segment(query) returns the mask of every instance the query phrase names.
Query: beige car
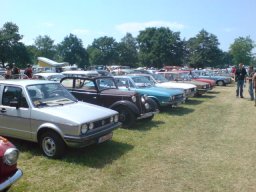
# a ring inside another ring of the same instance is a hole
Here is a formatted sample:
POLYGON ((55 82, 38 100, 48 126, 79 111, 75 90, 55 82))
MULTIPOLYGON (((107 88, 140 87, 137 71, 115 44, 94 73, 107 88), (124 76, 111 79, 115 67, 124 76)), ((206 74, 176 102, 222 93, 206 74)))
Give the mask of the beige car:
POLYGON ((113 130, 117 128, 121 125, 118 120, 118 112, 113 110, 79 101, 75 98, 59 83, 51 81, 41 80, 0 80, 0 135, 12 137, 39 143, 42 150, 45 155, 51 158, 60 158, 64 153, 67 146, 76 147, 82 147, 96 143, 101 143, 112 138, 113 130))

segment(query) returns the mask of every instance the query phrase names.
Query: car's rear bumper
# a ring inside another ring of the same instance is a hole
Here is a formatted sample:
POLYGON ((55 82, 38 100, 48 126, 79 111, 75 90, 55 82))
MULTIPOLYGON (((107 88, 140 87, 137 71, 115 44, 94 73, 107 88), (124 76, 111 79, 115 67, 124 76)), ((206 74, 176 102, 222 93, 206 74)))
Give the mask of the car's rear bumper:
POLYGON ((0 191, 4 191, 3 190, 8 188, 18 180, 22 177, 23 173, 20 169, 17 169, 15 173, 10 177, 6 180, 4 182, 0 183, 0 191))

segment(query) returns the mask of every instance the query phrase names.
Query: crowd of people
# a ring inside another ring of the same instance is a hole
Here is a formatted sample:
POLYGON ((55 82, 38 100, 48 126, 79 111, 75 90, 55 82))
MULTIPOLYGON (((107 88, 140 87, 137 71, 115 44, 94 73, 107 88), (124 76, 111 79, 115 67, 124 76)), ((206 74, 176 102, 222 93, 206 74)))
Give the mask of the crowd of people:
POLYGON ((256 73, 253 67, 254 66, 250 66, 247 71, 242 63, 241 62, 235 72, 235 79, 237 87, 236 88, 236 97, 244 98, 243 94, 243 90, 246 85, 247 80, 248 82, 248 90, 250 97, 251 101, 255 101, 255 107, 256 105, 256 73))
MULTIPOLYGON (((6 66, 5 70, 5 74, 4 75, 5 79, 12 79, 10 78, 18 79, 20 74, 20 69, 14 64, 6 66)), ((27 65, 27 67, 24 72, 24 73, 27 77, 28 78, 32 78, 33 72, 32 67, 31 65, 27 65)))

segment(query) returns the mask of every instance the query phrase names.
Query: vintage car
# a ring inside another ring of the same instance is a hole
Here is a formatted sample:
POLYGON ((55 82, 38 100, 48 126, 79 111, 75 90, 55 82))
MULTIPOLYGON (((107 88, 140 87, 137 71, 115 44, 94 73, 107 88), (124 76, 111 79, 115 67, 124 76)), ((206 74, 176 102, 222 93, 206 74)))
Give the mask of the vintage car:
POLYGON ((65 153, 66 146, 75 147, 82 147, 96 143, 101 143, 112 138, 113 130, 121 126, 121 124, 118 119, 118 112, 107 108, 79 101, 66 89, 58 82, 42 80, 0 80, 0 135, 12 137, 39 143, 39 144, 45 156, 52 158, 61 158, 65 153))
POLYGON ((193 76, 191 71, 187 70, 182 70, 181 72, 187 75, 191 80, 203 82, 211 84, 210 85, 210 89, 212 90, 216 85, 216 81, 211 79, 203 78, 202 77, 200 78, 197 76, 193 76))
POLYGON ((46 73, 37 73, 32 76, 32 79, 47 80, 60 82, 61 79, 65 77, 63 74, 59 73, 50 73, 44 72, 46 73))
POLYGON ((123 127, 129 127, 135 123, 136 119, 152 119, 158 111, 156 104, 149 98, 144 95, 140 95, 134 91, 123 91, 119 90, 115 82, 113 77, 108 77, 103 77, 88 78, 76 77, 66 77, 61 80, 61 84, 69 90, 78 100, 110 108, 119 112, 119 121, 122 122, 123 127))
POLYGON ((142 76, 114 76, 116 82, 119 89, 126 90, 133 90, 141 94, 145 94, 149 97, 151 98, 157 103, 158 107, 165 106, 176 106, 184 102, 185 98, 184 95, 184 91, 181 89, 168 89, 152 86, 150 81, 146 78, 142 76))
POLYGON ((186 101, 189 97, 193 97, 196 93, 196 86, 192 84, 186 83, 180 83, 168 81, 165 77, 160 74, 155 73, 153 74, 138 74, 136 75, 142 76, 148 79, 150 82, 152 86, 160 87, 170 89, 180 89, 184 90, 185 94, 185 97, 186 101))
POLYGON ((231 83, 231 77, 215 75, 212 71, 202 70, 193 70, 195 71, 191 71, 191 73, 193 77, 202 78, 210 79, 215 81, 218 86, 226 86, 226 85, 231 83))
POLYGON ((164 76, 164 77, 170 81, 180 83, 187 83, 195 85, 197 88, 196 95, 200 95, 204 94, 211 89, 211 87, 209 83, 203 82, 192 80, 186 72, 178 71, 168 71, 166 72, 158 72, 158 74, 160 74, 164 76))
POLYGON ((0 191, 7 191, 11 186, 13 184, 19 179, 21 178, 23 174, 21 170, 18 168, 17 167, 17 161, 19 156, 19 152, 17 148, 9 141, 5 138, 0 136, 0 191))

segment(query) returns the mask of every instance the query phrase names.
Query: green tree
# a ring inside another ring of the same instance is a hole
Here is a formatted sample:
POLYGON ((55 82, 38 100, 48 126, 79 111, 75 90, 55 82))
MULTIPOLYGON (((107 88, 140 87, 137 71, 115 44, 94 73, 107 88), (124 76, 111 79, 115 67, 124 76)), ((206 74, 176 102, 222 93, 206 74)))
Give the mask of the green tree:
POLYGON ((222 51, 218 48, 219 44, 217 37, 214 35, 209 33, 203 29, 195 37, 189 39, 186 44, 188 64, 192 67, 198 68, 213 67, 219 66, 221 61, 222 63, 221 57, 222 59, 222 51))
POLYGON ((133 67, 135 67, 138 61, 137 41, 130 33, 129 33, 127 33, 125 37, 122 38, 120 43, 118 43, 117 49, 119 57, 119 64, 122 65, 127 65, 133 67))
POLYGON ((89 65, 89 56, 85 48, 83 47, 82 40, 76 37, 75 35, 71 34, 69 36, 65 37, 63 41, 58 45, 58 54, 62 61, 69 62, 71 65, 76 64, 78 67, 83 68, 84 68, 89 65))
POLYGON ((6 22, 0 30, 0 61, 3 67, 5 63, 9 63, 10 64, 15 63, 19 67, 23 67, 27 64, 26 63, 30 62, 25 46, 23 43, 19 42, 23 37, 23 36, 19 34, 19 29, 17 25, 11 22, 6 22))
POLYGON ((147 28, 143 31, 140 32, 137 38, 138 43, 139 47, 139 59, 142 64, 142 65, 150 67, 156 67, 160 68, 164 65, 181 65, 182 63, 183 49, 183 42, 180 38, 180 33, 178 32, 173 32, 168 28, 161 27, 159 28, 147 28))
POLYGON ((88 46, 87 50, 89 54, 90 62, 91 65, 114 65, 119 63, 118 53, 117 48, 118 44, 115 40, 114 38, 105 36, 94 40, 91 46, 88 46))
POLYGON ((56 53, 56 46, 54 44, 54 40, 53 40, 48 36, 47 35, 43 36, 39 35, 35 40, 34 45, 35 46, 37 50, 36 55, 36 57, 45 57, 49 59, 54 59, 54 57, 56 53))
POLYGON ((248 36, 246 37, 240 37, 235 39, 234 43, 230 45, 230 54, 232 55, 233 59, 233 63, 237 65, 238 63, 242 63, 248 65, 250 65, 253 59, 253 56, 252 51, 255 46, 255 45, 252 39, 248 36))

